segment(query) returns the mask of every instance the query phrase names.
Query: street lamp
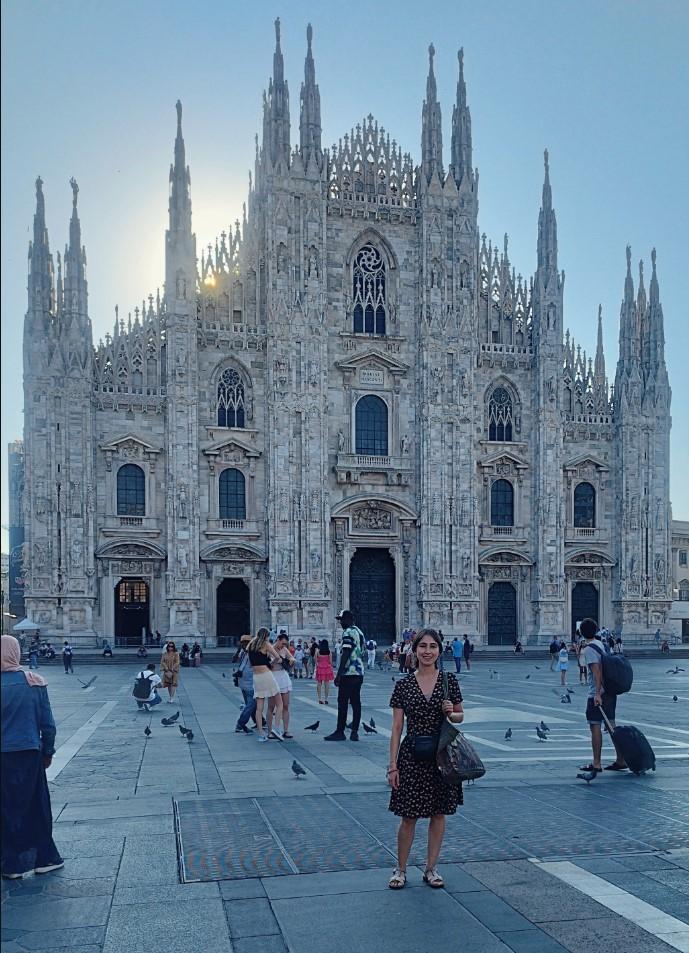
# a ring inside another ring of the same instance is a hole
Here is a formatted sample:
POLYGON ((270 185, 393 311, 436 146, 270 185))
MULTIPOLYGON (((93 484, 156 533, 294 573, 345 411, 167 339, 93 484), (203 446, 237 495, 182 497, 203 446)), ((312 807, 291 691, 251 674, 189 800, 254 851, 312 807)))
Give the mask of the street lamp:
POLYGON ((4 635, 4 608, 5 594, 4 589, 0 587, 0 635, 4 635))

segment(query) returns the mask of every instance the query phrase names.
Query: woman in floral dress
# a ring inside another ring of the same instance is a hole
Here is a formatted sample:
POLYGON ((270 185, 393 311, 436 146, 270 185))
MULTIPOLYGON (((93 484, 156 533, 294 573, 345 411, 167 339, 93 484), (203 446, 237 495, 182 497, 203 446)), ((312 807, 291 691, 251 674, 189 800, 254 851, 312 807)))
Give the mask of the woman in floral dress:
POLYGON ((457 805, 463 803, 461 787, 449 786, 445 784, 433 758, 429 761, 414 760, 411 738, 415 736, 438 736, 445 716, 455 723, 461 723, 463 719, 462 697, 455 674, 447 674, 447 698, 443 699, 443 677, 437 666, 443 641, 434 629, 422 629, 416 635, 411 645, 417 671, 396 683, 390 702, 393 718, 387 779, 392 789, 389 810, 401 818, 398 834, 398 865, 389 881, 390 889, 402 889, 406 883, 406 868, 418 818, 429 818, 427 859, 423 880, 431 887, 440 888, 445 885, 436 867, 445 830, 445 815, 456 813, 457 805), (407 732, 400 744, 405 717, 407 721, 407 732))

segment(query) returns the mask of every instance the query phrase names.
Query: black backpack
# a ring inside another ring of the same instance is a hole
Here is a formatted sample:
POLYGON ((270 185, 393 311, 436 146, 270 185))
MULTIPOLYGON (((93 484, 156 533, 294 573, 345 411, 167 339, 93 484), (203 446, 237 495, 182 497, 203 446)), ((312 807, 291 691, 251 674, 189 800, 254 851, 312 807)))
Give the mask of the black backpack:
POLYGON ((373 651, 375 646, 374 647, 374 642, 373 640, 369 640, 366 645, 367 650, 369 651, 373 651))
POLYGON ((603 687, 606 694, 618 696, 627 692, 631 689, 633 679, 633 671, 630 661, 622 654, 607 654, 596 645, 588 644, 601 658, 603 687))
POLYGON ((135 679, 134 688, 132 694, 135 699, 143 701, 148 700, 151 692, 150 675, 144 675, 142 674, 135 679))

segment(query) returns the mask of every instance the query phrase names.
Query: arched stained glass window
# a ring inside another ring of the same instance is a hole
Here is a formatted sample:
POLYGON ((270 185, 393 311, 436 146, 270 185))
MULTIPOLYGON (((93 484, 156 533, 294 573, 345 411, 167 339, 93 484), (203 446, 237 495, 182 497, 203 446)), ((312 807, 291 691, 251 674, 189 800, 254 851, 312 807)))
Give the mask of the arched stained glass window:
POLYGON ((245 482, 244 476, 239 470, 231 468, 222 471, 219 480, 219 518, 224 519, 231 519, 242 520, 246 519, 245 482))
POLYGON ((512 484, 508 480, 500 479, 492 483, 491 490, 491 526, 514 526, 514 492, 512 484))
POLYGON ((245 394, 244 385, 238 372, 231 368, 227 368, 222 373, 219 380, 217 390, 217 424, 221 427, 245 428, 245 394))
POLYGON ((139 466, 132 464, 126 464, 117 471, 117 516, 145 516, 145 476, 143 471, 139 466))
POLYGON ((388 407, 382 399, 374 395, 366 395, 358 401, 355 412, 356 454, 375 456, 388 456, 388 407))
POLYGON ((504 387, 496 387, 491 394, 489 402, 489 441, 512 441, 512 428, 513 414, 512 401, 508 392, 504 387))
POLYGON ((369 242, 361 248, 355 259, 353 273, 353 329, 355 333, 366 333, 380 335, 386 335, 386 268, 380 252, 369 242))
POLYGON ((582 482, 575 487, 574 494, 574 526, 578 528, 595 528, 595 488, 589 482, 582 482))

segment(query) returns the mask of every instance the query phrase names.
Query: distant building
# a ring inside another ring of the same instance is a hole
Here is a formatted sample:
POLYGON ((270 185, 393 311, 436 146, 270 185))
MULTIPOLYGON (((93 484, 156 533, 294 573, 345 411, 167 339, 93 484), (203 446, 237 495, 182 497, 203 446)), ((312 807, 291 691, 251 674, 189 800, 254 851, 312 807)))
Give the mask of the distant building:
POLYGON ((672 558, 673 602, 670 613, 669 628, 673 635, 681 637, 683 643, 689 643, 689 521, 672 520, 672 558))
POLYGON ((636 286, 627 248, 614 388, 608 386, 600 312, 596 353, 589 359, 564 327, 563 284, 547 152, 537 233, 536 271, 522 278, 510 262, 506 241, 498 248, 482 237, 462 53, 448 149, 444 149, 431 46, 418 165, 370 115, 328 151, 324 147, 310 27, 295 142, 291 141, 289 100, 278 23, 272 74, 264 102, 262 132, 244 220, 197 256, 180 102, 170 184, 163 295, 151 295, 98 344, 93 345, 76 184, 65 259, 50 255, 42 181, 37 181, 24 337, 24 410, 26 453, 26 596, 28 613, 46 636, 87 641, 98 635, 139 642, 142 629, 222 643, 264 625, 285 625, 293 635, 333 632, 335 610, 351 606, 362 629, 380 643, 422 623, 496 644, 549 639, 587 615, 631 637, 666 627, 671 607, 669 463, 670 401, 656 255, 652 251, 647 291, 641 262, 636 286))
POLYGON ((7 595, 8 593, 8 610, 10 614, 22 618, 25 614, 24 587, 24 557, 25 553, 24 538, 23 496, 24 492, 24 441, 18 440, 10 443, 8 447, 9 532, 9 558, 7 595))

